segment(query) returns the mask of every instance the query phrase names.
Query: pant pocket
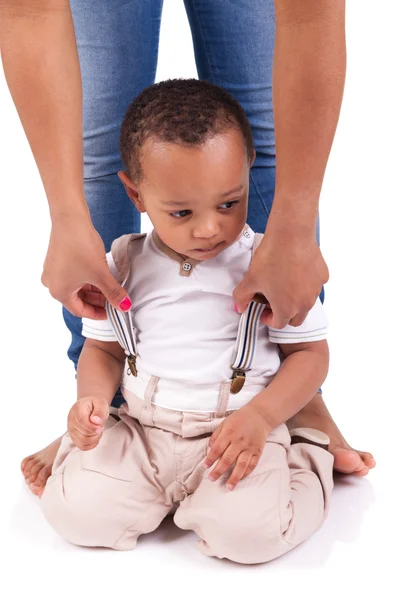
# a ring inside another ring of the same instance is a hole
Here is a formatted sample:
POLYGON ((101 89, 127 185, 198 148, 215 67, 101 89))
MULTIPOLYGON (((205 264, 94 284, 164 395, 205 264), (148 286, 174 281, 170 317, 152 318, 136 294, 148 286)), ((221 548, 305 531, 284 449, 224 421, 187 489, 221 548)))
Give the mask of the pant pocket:
POLYGON ((133 482, 138 471, 142 468, 144 462, 147 458, 147 446, 142 429, 130 427, 123 421, 116 422, 113 418, 114 423, 109 426, 104 432, 102 437, 97 447, 92 450, 86 451, 82 451, 80 454, 82 469, 102 474, 108 477, 127 482, 133 482))

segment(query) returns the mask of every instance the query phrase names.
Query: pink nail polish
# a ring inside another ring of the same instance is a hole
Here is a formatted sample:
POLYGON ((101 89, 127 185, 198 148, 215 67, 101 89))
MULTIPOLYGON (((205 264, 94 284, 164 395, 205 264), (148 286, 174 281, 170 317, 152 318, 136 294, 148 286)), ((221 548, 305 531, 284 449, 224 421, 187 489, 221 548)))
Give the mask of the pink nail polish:
POLYGON ((235 302, 234 304, 234 308, 237 313, 239 313, 239 310, 235 302))
POLYGON ((132 303, 129 297, 125 297, 120 303, 119 306, 122 311, 126 311, 130 309, 132 307, 132 303))

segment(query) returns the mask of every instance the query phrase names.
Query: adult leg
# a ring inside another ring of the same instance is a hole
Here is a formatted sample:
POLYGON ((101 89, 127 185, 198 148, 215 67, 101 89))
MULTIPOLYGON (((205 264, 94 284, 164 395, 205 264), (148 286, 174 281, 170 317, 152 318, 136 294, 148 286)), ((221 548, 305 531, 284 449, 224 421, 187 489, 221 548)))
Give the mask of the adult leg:
MULTIPOLYGON (((108 252, 112 240, 126 233, 140 231, 140 216, 117 177, 117 173, 122 167, 119 150, 119 135, 121 122, 130 103, 143 89, 154 82, 157 63, 159 32, 163 0, 121 2, 117 0, 70 0, 81 66, 83 93, 83 122, 85 194, 93 224, 101 236, 108 252)), ((51 468, 61 440, 60 437, 42 450, 24 459, 21 468, 28 485, 35 494, 40 495, 51 472, 51 468)), ((67 354, 76 367, 84 341, 81 332, 81 320, 64 309, 64 320, 71 333, 72 340, 67 354)), ((112 404, 117 407, 121 404, 122 398, 119 393, 112 404)))
POLYGON ((339 472, 346 474, 352 474, 360 477, 368 474, 369 470, 375 467, 376 463, 372 453, 356 450, 349 445, 343 436, 341 432, 332 418, 322 398, 322 394, 318 393, 306 407, 305 407, 296 415, 289 420, 287 424, 290 429, 301 427, 309 427, 318 429, 324 432, 329 436, 330 440, 329 450, 334 455, 334 469, 339 472))
MULTIPOLYGON (((275 184, 275 147, 272 100, 272 66, 275 29, 274 0, 227 1, 223 0, 184 0, 192 32, 196 61, 199 77, 226 88, 244 107, 252 128, 256 152, 256 159, 250 174, 250 182, 248 224, 257 232, 264 232, 272 206, 275 184)), ((291 427, 306 426, 311 411, 313 421, 307 425, 325 431, 331 440, 331 450, 335 458, 335 468, 343 472, 364 475, 376 464, 371 454, 354 450, 347 444, 329 413, 319 392, 303 411, 292 420, 291 427)), ((319 244, 319 221, 316 233, 319 244)), ((322 289, 320 297, 323 303, 324 293, 322 289)))

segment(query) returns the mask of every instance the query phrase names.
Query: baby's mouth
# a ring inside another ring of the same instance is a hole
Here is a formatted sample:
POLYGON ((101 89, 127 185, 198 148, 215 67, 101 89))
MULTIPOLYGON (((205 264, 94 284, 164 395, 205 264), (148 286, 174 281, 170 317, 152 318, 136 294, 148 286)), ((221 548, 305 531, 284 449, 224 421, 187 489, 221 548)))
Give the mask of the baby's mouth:
POLYGON ((224 242, 219 242, 219 243, 212 246, 213 247, 205 248, 197 248, 192 251, 204 253, 208 253, 214 251, 218 247, 224 242))

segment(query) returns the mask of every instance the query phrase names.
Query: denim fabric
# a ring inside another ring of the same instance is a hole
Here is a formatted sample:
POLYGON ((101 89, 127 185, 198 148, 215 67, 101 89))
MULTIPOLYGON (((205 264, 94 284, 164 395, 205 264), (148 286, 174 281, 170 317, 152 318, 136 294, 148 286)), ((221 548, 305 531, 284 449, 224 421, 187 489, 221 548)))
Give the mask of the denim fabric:
MULTIPOLYGON (((113 240, 127 232, 140 232, 140 216, 129 199, 117 177, 117 171, 122 168, 119 150, 119 131, 123 116, 134 97, 155 80, 163 0, 70 0, 82 73, 83 91, 84 150, 85 193, 93 224, 103 239, 107 252, 113 240)), ((272 65, 275 25, 273 0, 184 0, 192 33, 198 76, 227 89, 243 105, 252 127, 257 155, 251 174, 249 201, 248 222, 254 231, 263 233, 271 209, 275 183, 275 151, 272 103, 272 65)), ((64 319, 73 337, 68 354, 76 367, 84 339, 81 334, 81 320, 64 310, 64 319)))

